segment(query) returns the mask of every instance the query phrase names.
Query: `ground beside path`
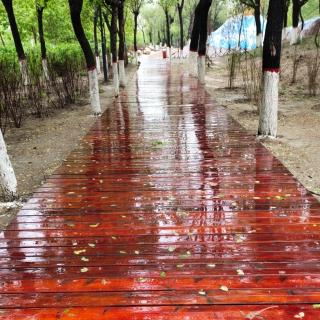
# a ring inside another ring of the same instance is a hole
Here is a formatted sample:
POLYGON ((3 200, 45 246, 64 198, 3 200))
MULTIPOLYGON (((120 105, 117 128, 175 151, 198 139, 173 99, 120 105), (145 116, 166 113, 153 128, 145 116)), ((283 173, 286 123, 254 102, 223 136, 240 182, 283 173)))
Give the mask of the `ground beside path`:
MULTIPOLYGON (((266 139, 262 141, 265 146, 299 179, 307 189, 318 195, 318 199, 320 199, 320 111, 319 92, 317 96, 310 96, 308 92, 308 70, 305 63, 313 60, 303 51, 297 75, 297 79, 296 83, 291 83, 293 70, 291 56, 294 55, 294 46, 284 49, 280 84, 279 107, 278 135, 277 139, 266 139)), ((213 67, 207 69, 206 82, 206 87, 209 93, 214 97, 218 104, 225 106, 229 114, 252 134, 256 134, 258 129, 258 107, 255 102, 250 101, 244 92, 245 83, 243 77, 243 71, 244 65, 237 71, 233 89, 227 88, 228 80, 228 71, 227 60, 228 56, 213 58, 213 67)), ((256 73, 260 72, 260 60, 257 56, 256 61, 256 73)))
POLYGON ((320 231, 319 204, 274 156, 227 114, 225 108, 217 106, 214 101, 195 80, 184 74, 181 67, 151 57, 144 59, 136 76, 130 85, 96 123, 63 163, 32 196, 0 238, 0 319, 12 320, 67 319, 87 320, 100 319, 315 319, 320 318, 320 280, 319 269, 320 231))

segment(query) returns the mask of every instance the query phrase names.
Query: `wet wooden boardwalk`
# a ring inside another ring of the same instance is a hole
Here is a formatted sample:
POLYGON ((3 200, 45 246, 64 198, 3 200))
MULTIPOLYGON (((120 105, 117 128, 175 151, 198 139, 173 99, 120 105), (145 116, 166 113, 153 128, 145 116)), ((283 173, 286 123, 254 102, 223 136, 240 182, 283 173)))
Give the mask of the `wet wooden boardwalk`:
POLYGON ((184 75, 180 69, 160 60, 145 60, 132 83, 113 106, 107 110, 62 165, 30 199, 0 238, 0 320, 74 319, 78 320, 149 319, 255 319, 260 320, 273 319, 320 319, 320 205, 275 157, 241 127, 193 80, 184 75))

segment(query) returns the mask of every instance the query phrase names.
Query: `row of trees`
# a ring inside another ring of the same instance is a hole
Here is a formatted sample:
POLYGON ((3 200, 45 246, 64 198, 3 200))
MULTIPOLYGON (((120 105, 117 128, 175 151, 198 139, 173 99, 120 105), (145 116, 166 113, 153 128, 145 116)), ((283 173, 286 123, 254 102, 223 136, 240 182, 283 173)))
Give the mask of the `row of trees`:
MULTIPOLYGON (((262 98, 260 110, 258 135, 262 136, 277 137, 278 103, 278 95, 279 79, 283 28, 286 27, 289 3, 289 0, 270 0, 267 15, 267 22, 263 46, 262 64, 263 72, 263 85, 262 98)), ((189 65, 191 66, 190 74, 197 77, 202 84, 204 82, 206 43, 207 43, 207 21, 208 13, 212 0, 200 0, 196 8, 191 40, 189 57, 190 61, 189 65)), ((293 24, 291 43, 294 44, 298 42, 299 34, 297 30, 300 16, 303 22, 301 11, 302 7, 308 0, 292 0, 293 6, 292 14, 293 24)), ((256 19, 257 35, 257 42, 261 41, 262 37, 262 32, 260 19, 261 5, 260 0, 240 0, 241 3, 254 9, 256 19)))
MULTIPOLYGON (((109 39, 111 55, 111 61, 113 77, 113 83, 116 97, 119 93, 119 86, 126 86, 125 63, 126 54, 127 56, 125 25, 126 13, 131 12, 134 17, 134 49, 136 53, 138 48, 137 43, 138 17, 144 0, 91 0, 90 4, 94 12, 93 17, 94 52, 92 49, 83 26, 81 14, 84 6, 83 0, 68 0, 69 11, 69 15, 75 36, 83 52, 87 69, 89 84, 90 101, 92 109, 93 115, 101 115, 101 109, 99 91, 98 74, 100 71, 100 52, 99 47, 101 47, 104 76, 105 80, 109 79, 106 43, 106 34, 105 25, 109 29, 110 39, 109 39)), ((11 31, 24 85, 28 88, 30 81, 28 74, 28 59, 22 42, 21 35, 16 18, 12 0, 1 0, 6 13, 11 31)), ((0 130, 0 184, 5 195, 9 198, 15 197, 17 190, 17 183, 14 172, 7 153, 4 138, 0 130)), ((50 0, 35 0, 34 5, 34 10, 36 11, 38 32, 41 53, 43 73, 44 80, 49 77, 47 57, 47 50, 43 20, 43 16, 50 0)))
MULTIPOLYGON (((149 11, 144 9, 143 18, 146 22, 146 32, 149 36, 149 43, 166 43, 170 52, 173 42, 177 48, 178 46, 181 50, 191 36, 194 18, 196 13, 195 9, 199 2, 198 0, 156 0, 152 3, 157 3, 163 11, 163 15, 159 17, 154 15, 154 4, 149 11)), ((266 1, 258 0, 211 0, 208 13, 207 29, 208 35, 223 23, 229 13, 236 14, 241 14, 247 9, 252 10, 256 21, 257 41, 257 47, 262 46, 263 36, 262 37, 263 30, 261 18, 265 13, 266 1)), ((300 30, 298 26, 301 20, 303 28, 303 21, 302 8, 309 0, 285 0, 283 28, 288 26, 289 14, 292 21, 291 44, 297 44, 299 41, 300 30)))

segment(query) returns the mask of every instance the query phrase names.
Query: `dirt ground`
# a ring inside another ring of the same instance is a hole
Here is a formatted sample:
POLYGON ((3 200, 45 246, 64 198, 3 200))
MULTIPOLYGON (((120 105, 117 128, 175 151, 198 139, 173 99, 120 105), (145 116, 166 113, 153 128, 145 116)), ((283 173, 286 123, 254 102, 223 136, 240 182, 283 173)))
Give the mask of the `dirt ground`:
MULTIPOLYGON (((307 189, 319 195, 320 191, 320 111, 319 91, 317 96, 313 97, 308 94, 308 84, 306 63, 308 63, 308 52, 301 52, 300 62, 296 84, 291 84, 293 63, 290 57, 293 53, 293 48, 286 48, 283 53, 280 89, 278 136, 276 139, 268 139, 263 141, 264 145, 278 158, 307 189)), ((231 89, 227 88, 228 80, 227 61, 225 57, 214 58, 214 65, 207 71, 206 85, 207 89, 215 98, 219 104, 226 107, 230 115, 249 131, 255 134, 258 128, 258 108, 251 102, 247 99, 241 86, 243 82, 242 76, 240 71, 235 82, 235 88, 231 89)))
MULTIPOLYGON (((91 115, 91 108, 88 99, 75 105, 69 106, 62 110, 58 110, 53 114, 43 119, 39 119, 32 117, 28 118, 20 129, 15 128, 11 128, 6 131, 5 138, 9 155, 17 177, 19 200, 13 203, 8 206, 0 203, 0 229, 6 226, 17 211, 22 202, 26 200, 61 163, 66 156, 73 150, 79 141, 88 131, 95 121, 95 117, 91 115)), ((114 100, 112 83, 110 82, 106 85, 100 80, 100 93, 101 105, 103 112, 114 100)), ((127 69, 127 74, 128 80, 135 75, 136 66, 130 65, 127 69)))

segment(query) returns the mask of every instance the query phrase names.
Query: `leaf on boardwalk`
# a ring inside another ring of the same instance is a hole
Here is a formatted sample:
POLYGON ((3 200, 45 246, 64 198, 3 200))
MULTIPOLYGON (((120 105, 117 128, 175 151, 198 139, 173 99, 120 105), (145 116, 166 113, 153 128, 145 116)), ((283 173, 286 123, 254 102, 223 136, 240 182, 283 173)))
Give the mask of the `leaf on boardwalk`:
POLYGON ((170 252, 174 252, 175 251, 175 247, 171 246, 169 247, 168 248, 169 253, 170 252))
POLYGON ((89 262, 89 259, 85 257, 81 257, 81 260, 85 262, 89 262))
POLYGON ((191 252, 189 251, 187 251, 187 252, 180 255, 179 254, 179 258, 184 259, 186 259, 190 257, 191 256, 191 252))
POLYGON ((94 248, 96 245, 93 243, 89 243, 88 246, 91 246, 89 247, 94 248))
POLYGON ((294 315, 294 318, 299 319, 303 319, 305 317, 305 313, 303 312, 299 312, 298 314, 294 315))
POLYGON ((238 268, 237 273, 239 276, 244 276, 245 274, 243 270, 239 269, 238 268))
POLYGON ((68 223, 67 226, 70 227, 75 227, 75 224, 73 223, 68 223))
POLYGON ((207 267, 211 268, 215 268, 216 266, 216 264, 207 264, 207 267))
POLYGON ((220 288, 221 291, 228 292, 229 290, 230 289, 226 286, 222 285, 220 288))
POLYGON ((82 253, 86 252, 86 249, 81 249, 83 250, 74 250, 74 254, 76 255, 80 255, 82 253))
POLYGON ((162 277, 166 277, 166 273, 167 272, 163 271, 161 272, 160 273, 161 278, 162 277))
POLYGON ((201 291, 198 291, 199 295, 201 295, 205 296, 206 294, 207 293, 203 290, 199 290, 201 291))
POLYGON ((101 223, 97 223, 95 224, 90 224, 89 227, 94 228, 98 227, 100 224, 101 223))
POLYGON ((315 309, 320 309, 320 304, 314 304, 311 306, 315 309))
POLYGON ((83 269, 82 267, 80 271, 83 273, 88 272, 88 268, 87 267, 83 267, 83 269))

